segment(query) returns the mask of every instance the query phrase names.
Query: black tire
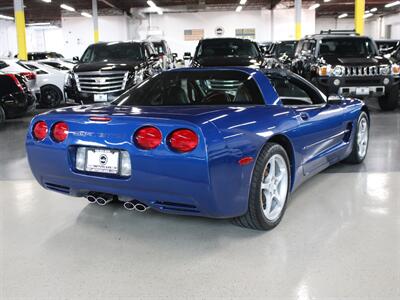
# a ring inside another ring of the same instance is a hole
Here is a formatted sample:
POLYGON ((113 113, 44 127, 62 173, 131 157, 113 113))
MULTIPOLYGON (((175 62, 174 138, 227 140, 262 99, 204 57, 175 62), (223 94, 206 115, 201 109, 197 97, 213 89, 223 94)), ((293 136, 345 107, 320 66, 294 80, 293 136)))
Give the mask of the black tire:
POLYGON ((2 106, 0 106, 0 126, 4 123, 6 119, 6 115, 4 109, 3 110, 2 106))
POLYGON ((391 111, 396 109, 398 105, 399 95, 399 91, 398 86, 397 86, 390 88, 387 93, 383 96, 378 98, 378 102, 381 109, 385 111, 391 111))
POLYGON ((267 143, 262 150, 258 158, 254 167, 251 183, 248 204, 248 211, 243 215, 232 219, 232 223, 239 226, 259 230, 270 230, 279 224, 284 214, 290 194, 291 178, 289 158, 284 148, 278 144, 274 143, 267 143), (288 181, 287 182, 287 190, 285 202, 278 218, 272 221, 268 220, 263 213, 264 202, 261 190, 261 183, 263 179, 267 164, 271 157, 276 154, 278 154, 283 158, 286 165, 288 181))
POLYGON ((53 85, 46 85, 41 87, 41 93, 40 102, 41 106, 49 108, 53 108, 58 107, 63 99, 63 95, 61 90, 57 87, 53 85))
POLYGON ((362 111, 357 121, 357 125, 355 129, 353 141, 352 146, 352 151, 350 155, 343 161, 350 164, 359 164, 363 162, 366 156, 368 150, 369 136, 370 121, 368 116, 366 112, 362 111), (360 156, 358 140, 358 133, 360 129, 360 124, 364 118, 367 122, 367 129, 368 127, 367 136, 367 147, 364 155, 360 156))

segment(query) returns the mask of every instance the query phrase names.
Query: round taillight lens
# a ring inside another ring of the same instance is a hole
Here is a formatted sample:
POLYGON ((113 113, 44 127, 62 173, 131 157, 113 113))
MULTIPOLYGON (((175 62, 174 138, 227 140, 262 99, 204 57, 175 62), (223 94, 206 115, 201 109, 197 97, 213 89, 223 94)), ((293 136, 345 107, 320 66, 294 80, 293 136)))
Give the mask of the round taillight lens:
POLYGON ((178 129, 170 134, 168 140, 169 146, 174 150, 182 153, 189 152, 193 150, 197 147, 198 143, 198 137, 196 133, 191 130, 187 129, 178 129))
POLYGON ((69 130, 68 125, 64 122, 59 122, 55 124, 52 129, 52 138, 57 142, 63 142, 68 136, 69 130))
POLYGON ((142 149, 148 150, 153 149, 157 147, 161 144, 162 140, 162 135, 161 131, 157 128, 152 126, 147 126, 139 129, 138 129, 134 135, 134 141, 137 146, 142 149))
POLYGON ((33 135, 35 139, 41 141, 45 139, 47 135, 48 131, 48 127, 46 123, 44 121, 40 121, 36 123, 35 124, 33 128, 33 135))

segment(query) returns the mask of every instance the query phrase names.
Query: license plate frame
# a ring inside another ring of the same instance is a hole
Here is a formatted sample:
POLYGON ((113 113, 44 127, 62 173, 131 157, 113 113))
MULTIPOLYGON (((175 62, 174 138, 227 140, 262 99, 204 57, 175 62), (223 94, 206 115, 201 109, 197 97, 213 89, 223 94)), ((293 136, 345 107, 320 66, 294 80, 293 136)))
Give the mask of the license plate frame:
POLYGON ((108 95, 106 94, 94 94, 94 102, 107 102, 108 100, 108 95))
POLYGON ((120 166, 121 154, 119 150, 108 149, 96 148, 86 148, 85 163, 85 171, 93 173, 113 175, 119 175, 121 167, 120 166))
POLYGON ((362 95, 364 96, 369 95, 370 91, 369 87, 357 87, 356 90, 356 95, 362 95))

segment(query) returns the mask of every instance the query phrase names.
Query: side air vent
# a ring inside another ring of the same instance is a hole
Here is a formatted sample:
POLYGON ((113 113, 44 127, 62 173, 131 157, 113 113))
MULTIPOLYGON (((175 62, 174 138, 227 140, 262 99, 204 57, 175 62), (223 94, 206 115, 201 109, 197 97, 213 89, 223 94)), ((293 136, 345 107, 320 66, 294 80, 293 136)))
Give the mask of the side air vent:
POLYGON ((45 187, 51 190, 62 193, 69 194, 70 190, 70 188, 65 186, 60 185, 52 183, 47 183, 46 181, 45 186, 45 187))
POLYGON ((199 213, 199 211, 195 205, 185 204, 173 202, 163 201, 158 201, 154 204, 156 205, 161 209, 166 210, 177 211, 186 212, 199 213))

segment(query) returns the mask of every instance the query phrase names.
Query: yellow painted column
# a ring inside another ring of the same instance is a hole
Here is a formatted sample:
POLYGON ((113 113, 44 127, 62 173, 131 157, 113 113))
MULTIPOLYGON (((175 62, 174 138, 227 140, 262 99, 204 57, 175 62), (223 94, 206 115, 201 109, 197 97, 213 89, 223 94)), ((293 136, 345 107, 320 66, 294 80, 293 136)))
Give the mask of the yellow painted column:
POLYGON ((18 54, 18 58, 22 60, 27 60, 26 34, 25 27, 25 18, 23 0, 14 0, 14 10, 16 29, 17 34, 18 54))
POLYGON ((365 4, 365 0, 355 0, 355 16, 354 20, 355 24, 355 30, 357 34, 363 35, 364 33, 364 22, 365 4))
POLYGON ((93 20, 94 34, 94 42, 97 43, 99 42, 99 37, 98 20, 98 13, 97 0, 92 0, 92 16, 93 20))
POLYGON ((296 40, 300 40, 302 36, 301 20, 301 16, 302 0, 295 0, 295 38, 296 40))

